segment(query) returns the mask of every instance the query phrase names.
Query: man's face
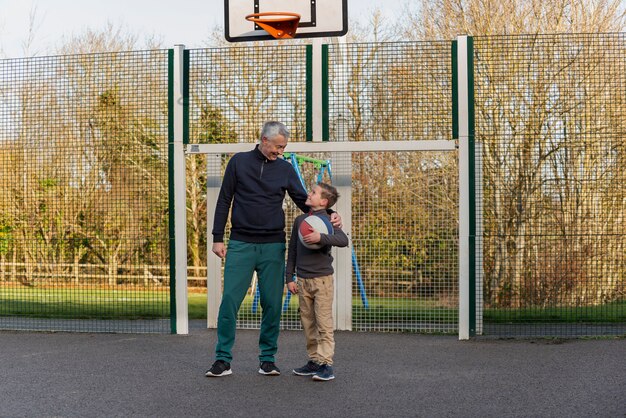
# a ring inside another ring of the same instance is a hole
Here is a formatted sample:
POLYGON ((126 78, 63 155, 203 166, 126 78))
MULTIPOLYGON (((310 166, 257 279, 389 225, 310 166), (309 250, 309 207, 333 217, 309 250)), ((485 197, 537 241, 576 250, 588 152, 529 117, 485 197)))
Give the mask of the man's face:
POLYGON ((280 135, 276 135, 275 137, 269 138, 263 137, 260 146, 260 150, 263 154, 268 160, 275 160, 283 155, 285 149, 287 144, 287 140, 284 136, 280 135))

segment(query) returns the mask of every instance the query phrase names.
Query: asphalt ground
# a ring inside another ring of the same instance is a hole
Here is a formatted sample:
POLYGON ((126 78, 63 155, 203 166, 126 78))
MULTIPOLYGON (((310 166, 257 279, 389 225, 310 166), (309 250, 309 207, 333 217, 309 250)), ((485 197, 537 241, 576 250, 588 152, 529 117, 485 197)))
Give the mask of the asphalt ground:
POLYGON ((257 348, 258 330, 238 330, 233 363, 233 375, 221 378, 207 378, 204 374, 211 364, 216 335, 214 330, 192 329, 190 335, 20 332, 0 331, 0 416, 9 417, 294 417, 626 417, 626 339, 480 339, 461 341, 452 336, 343 332, 336 332, 335 381, 319 382, 292 374, 291 369, 306 363, 302 331, 281 331, 277 364, 283 372, 281 376, 269 377, 258 374, 257 348))

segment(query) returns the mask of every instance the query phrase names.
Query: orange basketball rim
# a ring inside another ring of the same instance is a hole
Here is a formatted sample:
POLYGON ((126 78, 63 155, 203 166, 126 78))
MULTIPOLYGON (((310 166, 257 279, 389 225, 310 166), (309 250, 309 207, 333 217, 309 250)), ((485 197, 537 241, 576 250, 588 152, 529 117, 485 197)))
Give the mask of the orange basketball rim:
POLYGON ((277 39, 294 38, 296 33, 301 16, 297 13, 285 12, 265 12, 263 13, 255 13, 245 16, 246 20, 253 22, 266 31, 272 36, 277 39))

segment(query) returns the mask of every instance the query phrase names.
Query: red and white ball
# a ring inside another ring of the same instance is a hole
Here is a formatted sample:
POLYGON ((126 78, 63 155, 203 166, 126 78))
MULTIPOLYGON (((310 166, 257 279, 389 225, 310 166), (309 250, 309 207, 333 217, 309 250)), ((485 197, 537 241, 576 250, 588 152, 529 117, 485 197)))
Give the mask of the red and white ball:
POLYGON ((322 247, 322 245, 318 243, 314 244, 308 244, 303 241, 303 237, 308 235, 315 231, 325 234, 329 235, 333 234, 333 228, 328 218, 320 216, 314 215, 310 215, 303 220, 299 227, 298 234, 300 242, 307 248, 312 249, 318 249, 322 247))

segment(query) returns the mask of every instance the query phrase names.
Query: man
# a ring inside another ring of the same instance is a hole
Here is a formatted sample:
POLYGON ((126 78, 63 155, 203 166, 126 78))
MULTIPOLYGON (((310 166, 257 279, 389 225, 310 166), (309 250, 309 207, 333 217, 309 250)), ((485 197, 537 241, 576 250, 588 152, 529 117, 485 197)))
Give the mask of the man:
MULTIPOLYGON (((257 272, 262 317, 259 341, 259 373, 265 375, 279 375, 280 371, 275 364, 284 284, 285 256, 285 216, 282 206, 286 191, 297 206, 305 213, 310 209, 306 204, 307 195, 293 167, 281 157, 288 142, 289 132, 281 122, 270 121, 263 125, 259 143, 254 150, 235 154, 227 165, 215 210, 212 252, 221 258, 225 258, 223 294, 218 316, 217 336, 218 340, 215 349, 215 362, 205 375, 209 377, 219 377, 231 374, 232 349, 235 339, 237 313, 251 282, 253 272, 257 272), (227 252, 224 245, 224 231, 232 203, 230 239, 227 252)), ((342 219, 334 212, 330 221, 339 226, 342 219)))

